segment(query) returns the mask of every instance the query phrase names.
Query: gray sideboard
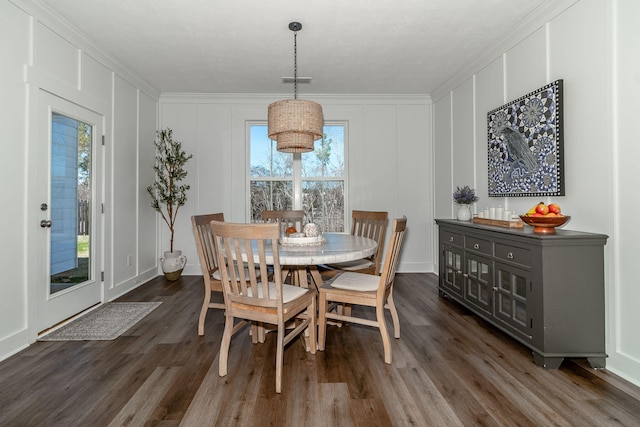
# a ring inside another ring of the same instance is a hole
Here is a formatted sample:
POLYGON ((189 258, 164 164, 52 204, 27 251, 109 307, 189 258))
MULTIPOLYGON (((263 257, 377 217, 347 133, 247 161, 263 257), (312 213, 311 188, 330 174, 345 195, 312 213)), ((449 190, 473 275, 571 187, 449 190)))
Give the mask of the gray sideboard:
POLYGON ((550 369, 557 369, 565 358, 587 358, 592 368, 605 368, 604 246, 608 235, 558 229, 555 235, 535 235, 530 227, 512 229, 476 224, 470 221, 436 219, 439 229, 439 293, 461 304, 490 323, 530 348, 538 365, 550 369))

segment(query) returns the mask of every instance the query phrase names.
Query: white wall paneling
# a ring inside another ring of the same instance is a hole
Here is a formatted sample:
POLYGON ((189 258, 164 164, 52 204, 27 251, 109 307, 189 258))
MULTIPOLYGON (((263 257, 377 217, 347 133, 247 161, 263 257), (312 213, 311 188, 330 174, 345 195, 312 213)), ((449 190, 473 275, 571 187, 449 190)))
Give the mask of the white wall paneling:
POLYGON ((12 36, 0 37, 0 51, 2 55, 0 71, 0 90, 2 97, 0 104, 0 117, 2 117, 2 150, 4 159, 12 159, 4 162, 0 172, 3 184, 2 193, 4 201, 12 201, 12 208, 0 209, 0 224, 3 224, 2 232, 4 244, 0 245, 0 265, 3 272, 2 295, 0 302, 0 359, 15 352, 28 344, 27 293, 26 289, 28 269, 26 253, 27 249, 26 231, 28 226, 26 196, 28 192, 27 183, 28 170, 26 166, 28 157, 27 132, 25 125, 28 98, 24 81, 24 68, 29 62, 29 48, 31 37, 29 30, 29 16, 6 1, 0 3, 0 26, 3 32, 12 36))
POLYGON ((613 99, 612 117, 613 135, 607 135, 605 140, 598 143, 613 141, 613 168, 616 172, 614 176, 613 206, 615 214, 614 233, 615 238, 609 242, 615 254, 611 257, 611 266, 608 275, 611 285, 607 290, 607 297, 609 312, 609 345, 610 367, 623 376, 634 378, 636 383, 640 385, 640 339, 638 339, 638 325, 640 325, 640 311, 636 308, 640 297, 640 289, 638 285, 637 264, 638 245, 640 234, 635 213, 640 211, 640 199, 636 197, 638 178, 638 157, 640 153, 637 128, 638 114, 637 102, 640 97, 640 57, 637 53, 640 45, 640 30, 638 26, 638 16, 640 16, 640 2, 633 0, 614 1, 612 26, 614 34, 612 54, 613 58, 613 83, 610 87, 613 99))
POLYGON ((431 117, 432 110, 431 105, 398 105, 397 145, 396 150, 397 161, 393 169, 397 172, 396 202, 396 211, 393 217, 407 216, 408 221, 407 225, 408 229, 403 245, 403 255, 400 267, 401 271, 435 271, 433 258, 428 255, 432 253, 432 243, 434 243, 433 226, 433 180, 430 167, 433 163, 431 137, 432 123, 424 118, 431 117), (428 174, 422 173, 426 170, 428 174))
POLYGON ((158 268, 158 249, 157 233, 159 220, 151 206, 151 200, 145 188, 153 183, 155 177, 153 169, 155 149, 153 143, 157 126, 157 101, 143 93, 139 91, 138 138, 138 181, 137 190, 138 222, 137 257, 132 261, 136 268, 136 276, 142 275, 155 274, 158 268))
POLYGON ((488 198, 488 183, 487 176, 480 172, 487 170, 488 165, 487 116, 488 112, 504 104, 503 56, 501 56, 480 71, 475 76, 475 130, 474 134, 475 150, 475 189, 479 199, 476 205, 476 212, 482 209, 487 208, 495 204, 503 206, 507 209, 512 209, 510 200, 506 198, 488 198))
POLYGON ((474 122, 473 111, 474 89, 473 78, 470 78, 454 89, 452 93, 452 155, 455 160, 452 164, 452 187, 450 190, 451 205, 454 211, 458 209, 453 201, 452 194, 456 187, 468 185, 473 189, 475 186, 475 171, 474 156, 475 152, 474 135, 474 122))
POLYGON ((136 187, 138 171, 137 144, 137 89, 120 78, 116 76, 114 101, 115 107, 112 152, 113 163, 117 168, 117 172, 110 176, 113 191, 110 203, 110 209, 113 214, 113 249, 112 253, 113 267, 113 286, 118 286, 135 277, 136 271, 134 263, 128 264, 128 258, 136 256, 136 239, 131 237, 137 236, 137 224, 138 192, 136 187))
POLYGON ((505 58, 505 71, 504 75, 506 90, 506 97, 505 102, 511 101, 537 89, 543 86, 547 83, 547 72, 546 35, 545 28, 542 27, 509 50, 504 54, 505 58))
POLYGON ((68 40, 64 39, 42 23, 38 21, 35 27, 34 60, 34 66, 43 72, 55 77, 69 86, 78 88, 79 84, 79 55, 80 51, 68 40))
POLYGON ((434 161, 433 165, 434 177, 434 212, 435 218, 452 218, 454 212, 452 194, 452 171, 453 167, 452 154, 451 105, 451 95, 447 94, 438 100, 434 106, 434 125, 438 123, 438 126, 434 126, 434 161))

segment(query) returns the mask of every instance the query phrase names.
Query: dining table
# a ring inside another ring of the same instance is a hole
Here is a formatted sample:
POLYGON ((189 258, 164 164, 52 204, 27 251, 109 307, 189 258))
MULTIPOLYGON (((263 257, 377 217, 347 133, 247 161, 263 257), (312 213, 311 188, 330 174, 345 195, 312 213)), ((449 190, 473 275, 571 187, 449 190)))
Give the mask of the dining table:
MULTIPOLYGON (((321 286, 323 281, 318 266, 356 260, 366 258, 374 254, 377 249, 377 242, 370 238, 343 233, 322 233, 322 243, 307 244, 291 244, 279 243, 278 248, 280 265, 293 271, 294 284, 304 287, 309 287, 308 275, 310 275, 316 287, 321 286)), ((270 246, 265 252, 267 263, 273 263, 273 254, 270 246)), ((295 239, 287 239, 291 242, 295 239)))

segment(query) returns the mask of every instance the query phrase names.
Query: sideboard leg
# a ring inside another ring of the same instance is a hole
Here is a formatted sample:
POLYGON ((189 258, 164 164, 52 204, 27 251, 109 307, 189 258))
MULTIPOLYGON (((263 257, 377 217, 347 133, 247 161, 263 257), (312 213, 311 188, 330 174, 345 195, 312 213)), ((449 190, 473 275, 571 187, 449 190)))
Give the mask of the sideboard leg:
POLYGON ((595 369, 605 368, 606 366, 606 362, 604 357, 589 357, 587 359, 591 367, 595 369))
POLYGON ((545 357, 536 352, 533 352, 534 360, 537 365, 546 369, 558 369, 563 361, 565 357, 545 357))

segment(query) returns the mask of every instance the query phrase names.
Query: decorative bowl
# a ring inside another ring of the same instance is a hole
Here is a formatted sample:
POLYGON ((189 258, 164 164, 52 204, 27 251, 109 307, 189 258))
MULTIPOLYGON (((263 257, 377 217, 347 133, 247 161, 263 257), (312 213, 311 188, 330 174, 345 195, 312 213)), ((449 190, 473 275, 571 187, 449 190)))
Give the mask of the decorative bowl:
POLYGON ((539 234, 555 234, 556 232, 555 228, 563 225, 570 220, 571 216, 548 216, 550 217, 543 216, 537 217, 524 215, 520 215, 521 220, 526 224, 534 227, 533 232, 539 234))

